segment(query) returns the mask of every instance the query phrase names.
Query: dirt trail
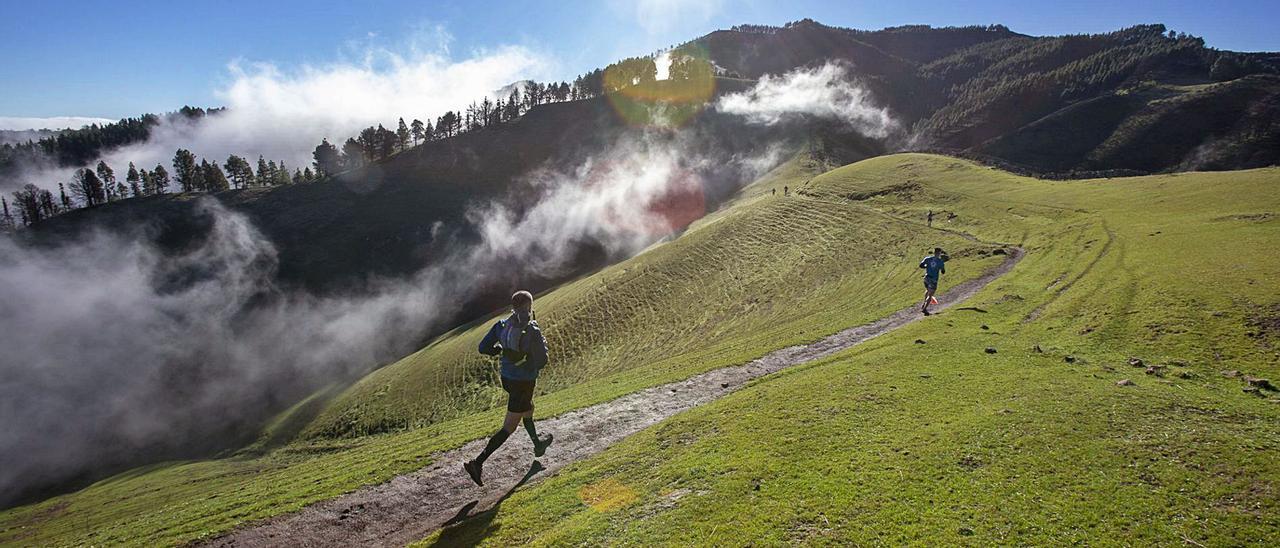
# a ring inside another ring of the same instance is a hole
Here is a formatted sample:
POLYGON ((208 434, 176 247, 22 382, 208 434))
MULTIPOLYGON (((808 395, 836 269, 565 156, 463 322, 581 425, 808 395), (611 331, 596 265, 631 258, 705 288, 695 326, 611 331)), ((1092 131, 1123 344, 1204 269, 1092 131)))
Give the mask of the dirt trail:
MULTIPOLYGON (((780 349, 747 364, 717 369, 680 381, 641 391, 539 422, 539 432, 555 434, 555 442, 545 456, 533 462, 531 442, 521 428, 487 461, 484 470, 485 487, 476 487, 461 468, 461 463, 479 452, 486 440, 479 440, 437 455, 430 466, 303 509, 211 541, 215 546, 254 546, 277 545, 300 546, 400 546, 420 539, 437 529, 491 509, 520 485, 546 478, 571 463, 597 454, 620 440, 676 414, 734 392, 751 380, 796 365, 823 358, 924 317, 914 305, 867 325, 850 328, 810 344, 780 349)), ((980 276, 948 290, 937 310, 962 302, 1011 269, 1023 256, 1022 249, 1008 248, 1009 254, 1002 264, 980 276)))

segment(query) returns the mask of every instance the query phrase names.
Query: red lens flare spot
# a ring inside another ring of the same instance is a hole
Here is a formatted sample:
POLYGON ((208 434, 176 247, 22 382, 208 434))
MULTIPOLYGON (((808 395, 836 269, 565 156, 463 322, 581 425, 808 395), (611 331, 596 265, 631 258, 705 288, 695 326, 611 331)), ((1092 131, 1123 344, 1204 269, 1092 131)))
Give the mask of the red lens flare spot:
MULTIPOLYGON (((687 169, 675 168, 663 180, 656 192, 644 193, 601 209, 599 222, 613 230, 642 236, 649 239, 655 239, 683 230, 706 214, 706 200, 701 177, 687 169)), ((588 175, 586 184, 588 188, 609 184, 626 184, 625 167, 616 163, 607 162, 594 166, 588 175)))

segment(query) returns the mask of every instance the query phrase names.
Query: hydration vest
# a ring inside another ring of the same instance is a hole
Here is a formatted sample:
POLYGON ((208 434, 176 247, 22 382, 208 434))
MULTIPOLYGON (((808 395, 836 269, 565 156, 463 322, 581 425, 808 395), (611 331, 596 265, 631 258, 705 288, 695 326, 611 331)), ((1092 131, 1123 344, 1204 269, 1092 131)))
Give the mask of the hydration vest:
POLYGON ((523 326, 517 326, 513 316, 503 323, 504 324, 499 334, 499 341, 502 346, 502 356, 514 365, 522 365, 527 356, 525 341, 528 329, 535 323, 531 320, 523 326))

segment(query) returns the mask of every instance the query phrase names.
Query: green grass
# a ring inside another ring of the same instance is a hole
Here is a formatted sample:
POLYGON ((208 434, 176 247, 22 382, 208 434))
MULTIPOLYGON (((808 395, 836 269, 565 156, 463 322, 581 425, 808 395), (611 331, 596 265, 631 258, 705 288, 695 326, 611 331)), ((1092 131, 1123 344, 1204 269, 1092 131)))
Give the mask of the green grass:
POLYGON ((929 207, 959 214, 946 226, 992 239, 1022 241, 1030 255, 971 301, 983 312, 952 310, 817 363, 757 381, 747 389, 659 424, 541 484, 518 491, 496 510, 424 541, 576 545, 725 544, 1018 544, 1217 545, 1266 544, 1280 535, 1280 404, 1242 391, 1242 381, 1219 374, 1225 368, 1276 378, 1275 333, 1259 334, 1251 319, 1278 311, 1280 281, 1266 249, 1277 240, 1280 169, 1062 183, 1031 181, 947 158, 901 154, 854 164, 810 181, 803 191, 819 199, 855 198, 888 214, 920 218, 929 207), (1149 376, 1125 362, 1131 356, 1170 366, 1165 377, 1149 376), (1125 377, 1137 386, 1116 386, 1125 377))
MULTIPOLYGON (((978 253, 986 247, 918 224, 928 209, 958 214, 935 225, 988 240, 1019 243, 1029 250, 1028 258, 972 301, 987 313, 953 310, 824 361, 761 380, 733 396, 666 421, 509 499, 496 511, 445 533, 445 540, 560 543, 773 542, 1060 542, 1182 543, 1180 534, 1207 544, 1245 542, 1277 533, 1277 404, 1242 393, 1240 380, 1221 377, 1220 368, 1276 377, 1274 335, 1247 326, 1259 314, 1276 314, 1280 282, 1265 249, 1276 240, 1279 170, 1263 170, 1062 183, 1034 181, 941 156, 899 155, 860 162, 816 177, 799 162, 791 162, 673 241, 538 298, 538 309, 556 359, 540 384, 538 415, 547 416, 756 356, 882 316, 918 298, 917 260, 935 242, 955 252, 942 291, 999 261, 978 253), (1153 362, 1186 361, 1158 380, 1122 363, 1131 354, 1153 362), (765 194, 783 183, 804 194, 788 199, 765 194), (1138 386, 1114 386, 1124 376, 1138 386)), ((458 332, 368 377, 336 398, 309 427, 306 438, 256 457, 160 465, 114 477, 76 493, 0 513, 0 542, 20 544, 174 544, 196 539, 420 468, 431 454, 482 436, 500 415, 492 365, 472 358, 472 346, 487 321, 458 332)), ((297 427, 298 417, 286 416, 263 438, 266 449, 297 427)))
MULTIPOLYGON (((919 293, 916 262, 935 243, 951 249, 970 273, 998 260, 976 255, 987 246, 967 242, 954 235, 930 231, 855 204, 776 197, 764 194, 766 181, 747 190, 744 199, 671 242, 654 247, 642 255, 539 297, 535 308, 550 344, 552 364, 538 381, 542 394, 565 392, 572 406, 605 400, 646 387, 752 359, 773 348, 816 339, 849 326, 873 320, 907 304, 919 293)), ((498 385, 495 362, 475 352, 475 345, 490 325, 490 319, 443 338, 419 352, 366 377, 342 395, 303 433, 310 438, 370 434, 431 424, 495 406, 506 396, 498 385)), ((556 414, 568 408, 550 401, 539 414, 556 414)))
MULTIPOLYGON (((843 328, 873 320, 914 301, 920 292, 915 263, 928 247, 938 243, 956 251, 956 263, 971 273, 949 277, 944 285, 957 283, 998 262, 976 253, 986 247, 877 213, 860 205, 767 195, 769 187, 796 184, 814 175, 813 167, 798 158, 745 190, 735 202, 699 222, 675 240, 654 246, 639 256, 540 296, 536 308, 552 347, 552 361, 539 383, 538 416, 551 416, 715 368, 746 362, 777 348, 814 340, 843 328)), ((166 544, 207 537, 245 522, 283 513, 427 465, 431 453, 455 447, 491 431, 502 400, 494 363, 480 359, 473 347, 492 318, 440 338, 428 347, 370 375, 328 403, 298 441, 256 457, 256 453, 278 446, 329 394, 299 404, 272 423, 260 440, 237 458, 163 465, 109 479, 76 493, 0 514, 0 538, 43 544, 123 543, 166 544)))

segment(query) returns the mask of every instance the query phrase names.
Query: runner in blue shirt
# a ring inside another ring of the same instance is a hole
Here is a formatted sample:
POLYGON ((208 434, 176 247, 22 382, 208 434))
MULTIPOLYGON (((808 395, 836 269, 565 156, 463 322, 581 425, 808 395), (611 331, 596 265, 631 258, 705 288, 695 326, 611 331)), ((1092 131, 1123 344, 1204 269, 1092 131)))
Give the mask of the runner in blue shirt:
POLYGON ((925 315, 929 315, 928 307, 933 299, 937 288, 940 274, 945 274, 945 263, 949 258, 945 252, 940 248, 936 247, 931 255, 925 257, 918 266, 925 271, 923 282, 926 289, 924 301, 921 310, 925 315))
POLYGON ((502 387, 509 395, 506 416, 502 428, 491 437, 481 454, 464 464, 464 469, 476 484, 482 486, 482 467, 486 459, 503 444, 522 421, 533 443, 535 457, 541 457, 554 439, 550 434, 540 438, 537 433, 533 419, 533 393, 538 374, 547 362, 547 347, 546 342, 533 316, 532 306, 533 296, 527 291, 518 291, 512 297, 512 314, 507 318, 496 322, 479 344, 479 353, 500 357, 502 387))

